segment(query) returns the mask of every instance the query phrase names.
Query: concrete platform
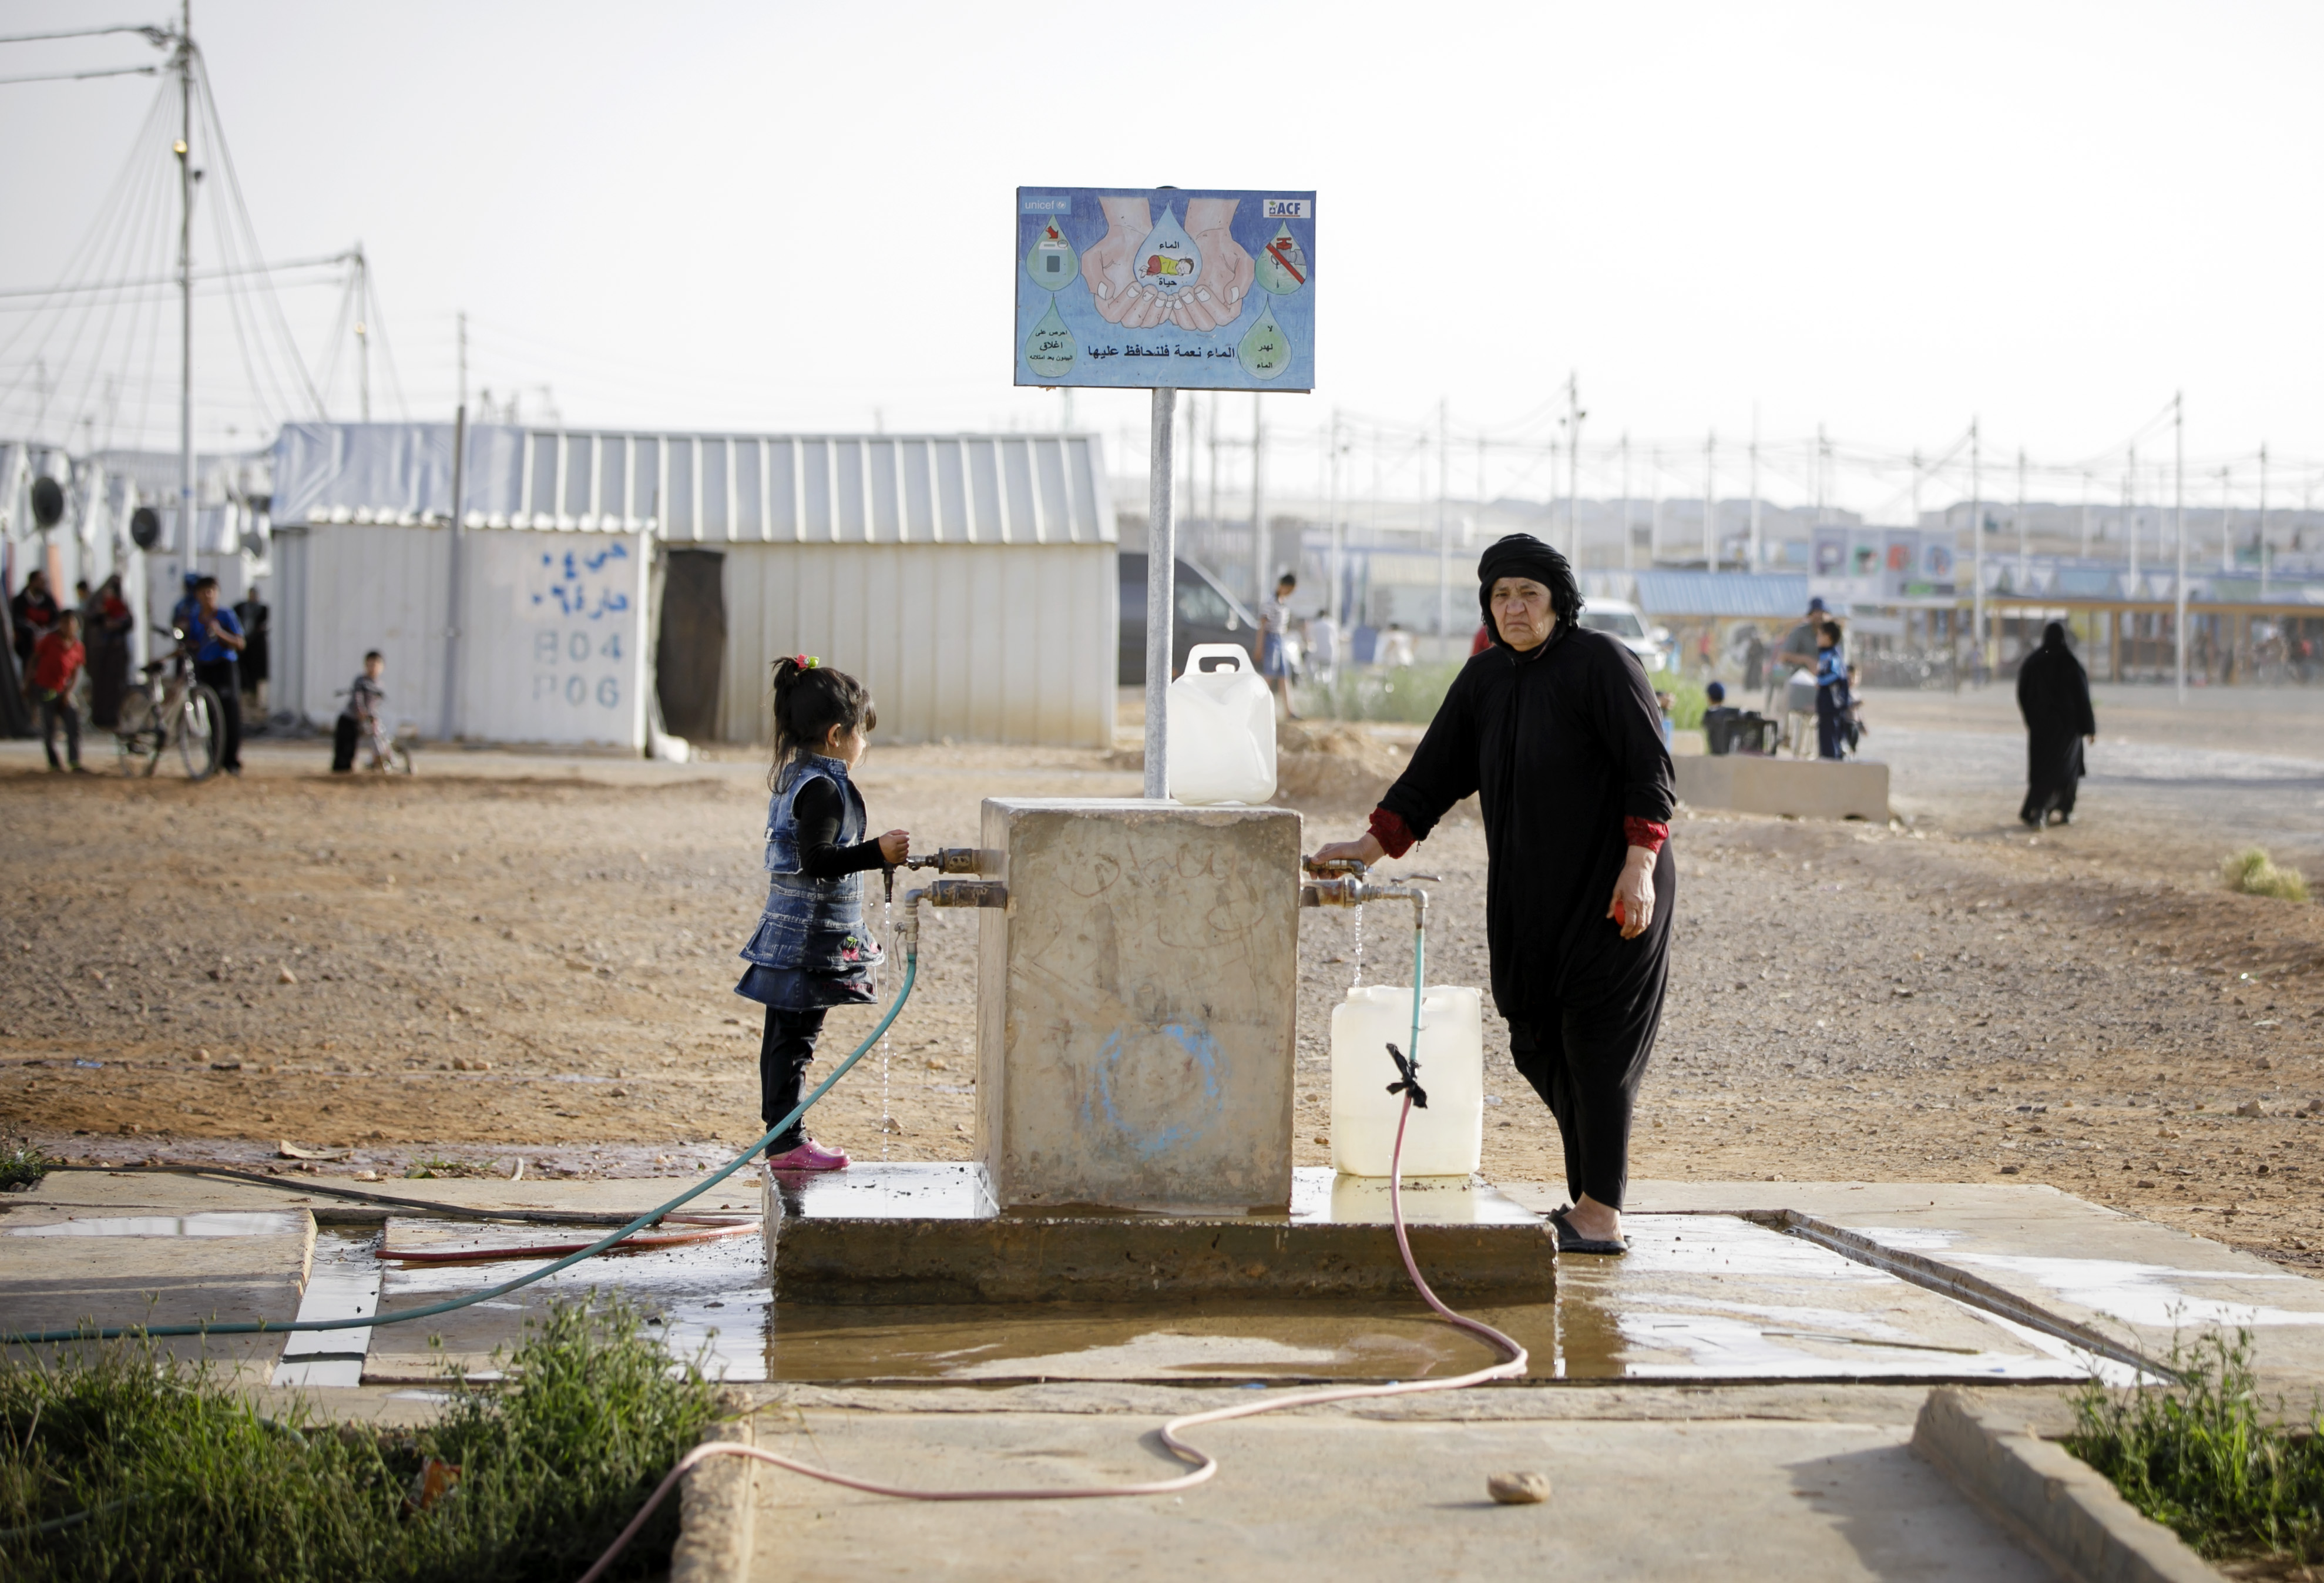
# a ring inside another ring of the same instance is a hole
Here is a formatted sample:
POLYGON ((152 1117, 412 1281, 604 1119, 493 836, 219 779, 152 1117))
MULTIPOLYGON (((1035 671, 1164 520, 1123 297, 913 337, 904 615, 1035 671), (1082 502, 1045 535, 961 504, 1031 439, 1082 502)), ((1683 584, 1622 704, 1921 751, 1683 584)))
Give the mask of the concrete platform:
MULTIPOLYGON (((300 1303, 317 1234, 313 1219, 302 1209, 233 1213, 91 1215, 51 1208, 16 1208, 0 1221, 0 1332, 21 1332, 78 1326, 176 1325, 250 1321, 289 1317, 300 1303)), ((255 1365, 270 1364, 282 1344, 280 1336, 173 1338, 160 1344, 174 1355, 255 1365)))
MULTIPOLYGON (((1002 1211, 994 1203, 980 1165, 860 1164, 829 1174, 764 1173, 766 1227, 777 1294, 785 1304, 923 1304, 1149 1301, 1158 1298, 1289 1297, 1305 1300, 1395 1297, 1410 1291, 1395 1245, 1386 1182, 1341 1177, 1322 1167, 1296 1171, 1289 1214, 1181 1215, 1072 1208, 1002 1211)), ((1404 1187, 1405 1218, 1413 1252, 1445 1299, 1548 1301, 1555 1294, 1555 1242, 1540 1217, 1480 1181, 1416 1178, 1404 1187)))
MULTIPOLYGON (((1776 1579, 1795 1583, 1882 1578, 2028 1583, 2052 1577, 1909 1449, 1910 1426, 1848 1419, 1832 1421, 1387 1421, 1336 1414, 1252 1420, 1189 1433, 1222 1462, 1215 1479, 1181 1495, 1143 1499, 927 1504, 862 1495, 761 1467, 752 1477, 752 1580, 818 1576, 978 1580, 1096 1577, 1169 1583, 1226 1568, 1245 1576, 1334 1583, 1403 1583, 1413 1577, 1776 1579), (1548 1473, 1554 1489, 1547 1504, 1501 1507, 1486 1498, 1485 1476, 1510 1469, 1548 1473)), ((760 1415, 757 1443, 799 1458, 922 1487, 1059 1485, 1167 1477, 1184 1469, 1120 1417, 996 1412, 868 1412, 812 1409, 760 1415)))
POLYGON ((1745 754, 1680 756, 1674 759, 1678 799, 1692 807, 1800 818, 1866 819, 1884 823, 1890 818, 1888 766, 1883 763, 1859 760, 1823 761, 1745 754))
MULTIPOLYGON (((2200 1333, 2250 1331, 2255 1368, 2270 1389, 2292 1388, 2301 1396, 2324 1384, 2324 1284, 2213 1241, 2107 1208, 2046 1186, 1633 1181, 1629 1207, 1638 1213, 1723 1213, 1830 1228, 1835 1246, 1853 1239, 1901 1263, 2005 1291, 2030 1307, 2157 1362, 2200 1333)), ((1549 1190, 1511 1190, 1511 1197, 1538 1204, 1549 1190)))

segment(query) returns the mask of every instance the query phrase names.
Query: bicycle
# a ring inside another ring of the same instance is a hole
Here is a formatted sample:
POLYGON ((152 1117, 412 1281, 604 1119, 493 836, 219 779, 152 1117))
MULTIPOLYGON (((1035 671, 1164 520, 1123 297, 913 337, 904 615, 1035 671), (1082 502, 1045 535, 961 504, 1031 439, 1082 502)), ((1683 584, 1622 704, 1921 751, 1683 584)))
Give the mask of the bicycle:
MULTIPOLYGON (((374 773, 410 775, 413 772, 412 759, 404 739, 411 734, 412 728, 408 723, 401 735, 391 736, 375 711, 364 717, 366 730, 365 737, 359 748, 367 745, 371 755, 368 769, 374 773)), ((351 690, 341 690, 334 696, 351 697, 351 690)))
MULTIPOLYGON (((118 758, 124 775, 135 773, 135 761, 144 759, 143 773, 150 779, 173 742, 190 782, 200 782, 217 772, 220 752, 218 724, 223 708, 214 690, 186 676, 163 677, 171 668, 171 660, 155 659, 141 667, 142 680, 124 699, 115 731, 118 758)), ((184 632, 171 628, 166 634, 180 645, 171 658, 183 658, 189 653, 184 632)))

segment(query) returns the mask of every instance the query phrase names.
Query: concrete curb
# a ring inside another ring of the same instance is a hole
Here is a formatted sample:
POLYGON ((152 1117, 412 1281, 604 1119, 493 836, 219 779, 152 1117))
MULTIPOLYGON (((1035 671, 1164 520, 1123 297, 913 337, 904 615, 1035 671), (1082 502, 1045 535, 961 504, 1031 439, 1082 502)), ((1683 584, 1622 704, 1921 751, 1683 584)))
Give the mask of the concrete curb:
POLYGON ((2042 1440, 1997 1409, 1982 1406, 1960 1390, 1941 1387, 1930 1393, 1917 1419, 1912 1446, 2059 1573, 2080 1583, 2222 1583, 2222 1577, 2169 1530, 2145 1517, 2125 1501, 2104 1477, 2060 1446, 2042 1440))
MULTIPOLYGON (((741 1583, 748 1575, 753 1547, 753 1458, 719 1455, 690 1468, 680 1482, 681 1529, 672 1554, 669 1583, 741 1583)), ((743 1393, 730 1389, 720 1396, 721 1419, 706 1427, 700 1443, 722 1441, 755 1445, 755 1430, 749 1399, 743 1393)))

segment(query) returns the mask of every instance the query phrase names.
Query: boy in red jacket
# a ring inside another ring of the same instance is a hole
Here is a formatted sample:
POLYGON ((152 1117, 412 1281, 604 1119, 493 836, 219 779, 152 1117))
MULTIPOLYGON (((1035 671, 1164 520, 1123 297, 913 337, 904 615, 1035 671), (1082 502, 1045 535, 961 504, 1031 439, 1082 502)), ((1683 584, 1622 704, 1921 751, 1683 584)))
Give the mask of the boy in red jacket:
POLYGON ((40 711, 44 746, 51 772, 62 772, 66 767, 58 758, 55 741, 56 727, 60 717, 64 725, 71 773, 87 773, 80 761, 79 716, 69 695, 87 658, 79 637, 79 612, 68 608, 60 613, 54 626, 38 641, 33 652, 32 689, 40 711))

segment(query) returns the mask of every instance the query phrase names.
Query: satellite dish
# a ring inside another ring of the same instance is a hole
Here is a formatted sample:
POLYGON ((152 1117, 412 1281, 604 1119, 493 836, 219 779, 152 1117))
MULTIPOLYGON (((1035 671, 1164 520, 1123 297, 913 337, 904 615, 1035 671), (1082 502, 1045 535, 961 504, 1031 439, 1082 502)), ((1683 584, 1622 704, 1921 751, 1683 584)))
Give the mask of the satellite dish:
POLYGON ((160 542, 161 536, 161 523, 158 514, 152 507, 140 505, 132 514, 130 524, 131 538, 140 551, 151 551, 160 542))
POLYGON ((30 498, 36 526, 43 530, 54 527, 61 519, 64 513, 65 499, 61 486, 52 477, 42 477, 33 480, 30 491, 30 498))

